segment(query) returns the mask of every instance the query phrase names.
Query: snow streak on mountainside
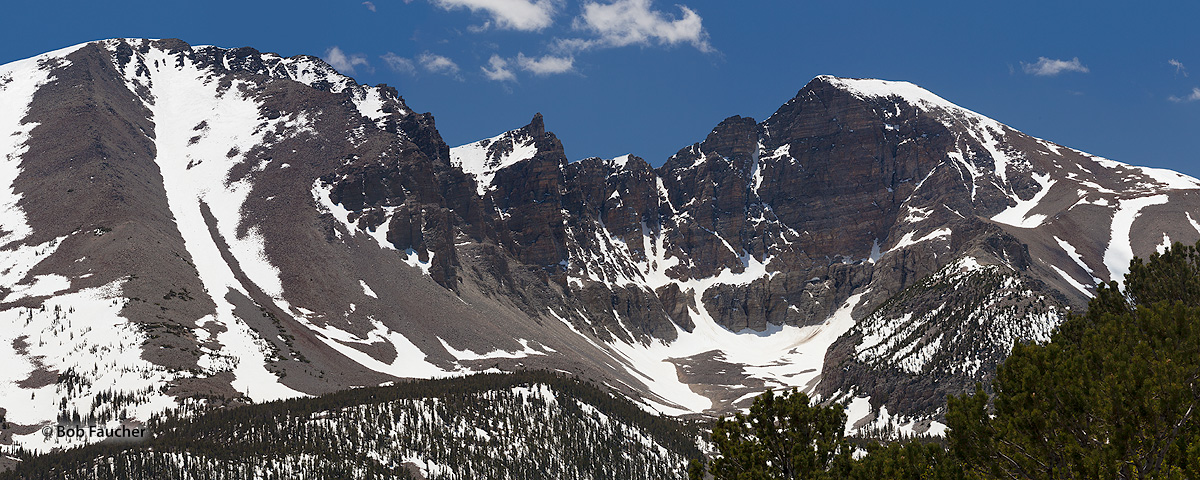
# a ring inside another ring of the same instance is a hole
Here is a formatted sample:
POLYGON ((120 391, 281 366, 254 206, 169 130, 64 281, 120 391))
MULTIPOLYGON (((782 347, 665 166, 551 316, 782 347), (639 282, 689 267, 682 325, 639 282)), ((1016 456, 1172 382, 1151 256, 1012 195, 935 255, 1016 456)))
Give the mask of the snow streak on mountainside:
MULTIPOLYGON (((283 302, 279 271, 266 258, 261 234, 256 227, 245 228, 242 209, 252 186, 248 180, 230 181, 230 169, 243 162, 253 147, 263 144, 267 132, 283 132, 283 136, 300 134, 307 125, 301 113, 260 123, 258 103, 243 96, 244 83, 236 80, 223 86, 189 59, 177 60, 162 50, 151 50, 137 60, 151 66, 145 76, 136 73, 143 70, 126 69, 131 91, 145 85, 155 127, 156 161, 162 174, 169 205, 179 227, 187 250, 195 263, 205 292, 217 302, 217 311, 196 321, 198 339, 203 341, 213 336, 220 345, 219 349, 204 352, 199 365, 214 372, 234 364, 232 386, 256 401, 293 397, 302 394, 280 384, 277 377, 265 368, 269 347, 252 328, 233 314, 235 307, 225 296, 231 290, 249 294, 236 277, 231 265, 223 260, 218 238, 228 244, 228 252, 249 279, 277 302, 283 302), (216 222, 215 227, 204 217, 205 208, 216 222)), ((281 168, 264 162, 250 168, 281 168)))
POLYGON ((854 406, 859 427, 906 424, 916 432, 933 427, 944 397, 988 378, 1014 342, 1044 339, 1070 309, 1083 306, 1098 281, 1119 280, 1129 260, 1170 242, 1200 239, 1200 183, 1172 172, 1129 166, 1035 139, 904 82, 817 77, 765 121, 733 116, 656 168, 635 155, 568 162, 563 146, 537 116, 525 127, 452 149, 443 142, 430 114, 416 114, 392 88, 361 86, 313 57, 285 58, 247 48, 192 47, 178 40, 113 40, 88 43, 0 69, 0 208, 4 209, 0 262, 0 356, 16 366, 0 376, 0 406, 16 426, 14 442, 38 447, 40 425, 77 414, 111 423, 174 405, 225 405, 315 394, 396 380, 534 368, 566 371, 608 385, 650 409, 674 414, 721 413, 745 406, 765 388, 793 387, 854 406), (96 401, 122 391, 132 400, 96 401))

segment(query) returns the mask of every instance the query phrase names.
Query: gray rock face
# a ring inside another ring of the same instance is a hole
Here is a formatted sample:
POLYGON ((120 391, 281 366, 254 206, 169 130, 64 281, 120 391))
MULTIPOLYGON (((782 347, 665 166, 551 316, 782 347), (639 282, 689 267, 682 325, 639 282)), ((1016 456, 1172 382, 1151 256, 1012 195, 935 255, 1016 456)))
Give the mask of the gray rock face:
POLYGON ((678 414, 727 412, 766 387, 797 386, 831 400, 886 406, 895 424, 936 417, 944 397, 986 380, 1014 342, 1043 340, 1068 311, 1083 306, 1095 282, 1118 279, 1130 256, 1150 253, 1166 240, 1193 242, 1200 237, 1200 187, 1194 179, 1101 159, 1022 134, 904 82, 817 77, 765 121, 733 116, 658 167, 634 155, 569 162, 563 145, 536 114, 528 125, 473 144, 448 148, 429 113, 418 114, 389 86, 361 86, 314 58, 186 45, 182 41, 108 40, 0 68, 0 100, 28 107, 26 113, 0 116, 0 127, 17 132, 1 170, 13 186, 1 232, 0 347, 22 362, 0 381, 20 386, 0 398, 9 421, 35 432, 40 412, 19 408, 31 389, 39 388, 66 412, 92 409, 119 380, 133 382, 137 405, 257 401, 410 378, 532 368, 560 369, 610 386, 654 409, 678 414), (77 377, 79 386, 55 389, 43 379, 77 377), (114 380, 97 372, 125 371, 114 380))

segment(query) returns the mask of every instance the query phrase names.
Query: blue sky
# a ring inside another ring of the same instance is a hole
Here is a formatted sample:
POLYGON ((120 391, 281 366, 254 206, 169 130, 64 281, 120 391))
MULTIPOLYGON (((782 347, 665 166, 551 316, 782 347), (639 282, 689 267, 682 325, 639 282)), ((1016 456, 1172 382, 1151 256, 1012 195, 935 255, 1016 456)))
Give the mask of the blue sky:
POLYGON ((363 83, 394 85, 414 110, 434 112, 442 135, 452 147, 525 125, 535 112, 542 112, 571 159, 632 153, 658 165, 680 148, 700 140, 723 118, 737 114, 763 120, 817 74, 912 81, 951 101, 1030 134, 1118 161, 1174 169, 1200 178, 1200 28, 1200 2, 943 2, 656 0, 410 0, 244 1, 194 2, 159 1, 19 3, 6 5, 0 39, 0 63, 95 39, 119 37, 181 38, 195 45, 248 46, 285 55, 310 54, 326 58, 363 83))

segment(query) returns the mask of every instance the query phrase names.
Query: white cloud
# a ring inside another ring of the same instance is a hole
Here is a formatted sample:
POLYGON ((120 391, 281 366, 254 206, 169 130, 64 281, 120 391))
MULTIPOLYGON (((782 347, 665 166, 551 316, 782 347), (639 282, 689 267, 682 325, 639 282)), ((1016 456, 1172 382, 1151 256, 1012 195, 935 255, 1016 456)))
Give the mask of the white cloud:
POLYGON ((1168 97, 1169 100, 1177 103, 1190 102, 1196 101, 1200 100, 1200 87, 1194 87, 1190 95, 1181 98, 1181 97, 1172 96, 1168 97))
POLYGON ((518 53, 517 64, 524 70, 541 76, 571 72, 574 68, 573 64, 574 58, 569 56, 560 57, 548 55, 540 57, 527 57, 522 53, 518 53))
POLYGON ((348 55, 342 51, 338 46, 328 48, 323 59, 341 73, 348 74, 354 74, 356 67, 360 66, 370 68, 369 62, 367 60, 365 55, 361 54, 352 54, 348 55))
POLYGON ((1185 66, 1179 61, 1175 59, 1169 59, 1168 64, 1176 68, 1176 74, 1182 73, 1184 77, 1189 77, 1185 66))
POLYGON ((1023 70, 1028 74, 1040 76, 1055 76, 1065 72, 1070 72, 1089 73, 1089 69, 1081 63, 1077 57, 1069 61, 1056 59, 1051 59, 1044 57, 1039 57, 1038 61, 1032 64, 1021 62, 1023 70))
POLYGON ((574 70, 574 58, 570 56, 559 56, 547 55, 539 57, 527 56, 523 53, 519 53, 515 59, 506 59, 497 54, 493 54, 488 61, 488 65, 480 67, 485 76, 490 80, 497 81, 516 81, 517 79, 514 69, 518 68, 539 76, 545 76, 570 72, 574 70))
POLYGON ((600 47, 619 47, 631 45, 649 45, 653 43, 672 46, 680 44, 689 44, 705 53, 713 50, 708 41, 709 37, 702 24, 702 18, 694 11, 684 5, 677 5, 681 14, 679 18, 673 18, 662 12, 651 10, 651 0, 616 0, 611 3, 604 4, 591 1, 585 2, 582 7, 583 13, 572 22, 575 29, 594 33, 598 38, 590 39, 567 39, 559 42, 557 47, 569 51, 574 51, 600 47))
POLYGON ((420 55, 417 59, 422 68, 431 73, 442 74, 455 77, 459 77, 459 66, 449 58, 426 51, 420 55))
POLYGON ((377 10, 376 6, 370 1, 365 1, 361 4, 367 7, 366 8, 372 12, 376 12, 377 10))
POLYGON ((380 57, 388 66, 394 72, 409 74, 411 75, 416 73, 416 68, 414 62, 408 58, 402 57, 392 52, 388 52, 380 57))
MULTIPOLYGON (((430 0, 436 5, 446 10, 464 8, 476 13, 481 12, 491 16, 497 28, 525 31, 540 31, 553 24, 553 18, 561 3, 561 0, 430 0)), ((491 24, 486 22, 483 29, 491 24)))
POLYGON ((487 78, 494 81, 516 81, 516 76, 509 68, 509 62, 497 54, 493 54, 489 60, 488 65, 480 68, 487 78))
POLYGON ((491 21, 489 20, 480 25, 471 25, 467 26, 467 30, 472 33, 481 33, 487 31, 491 26, 491 21))

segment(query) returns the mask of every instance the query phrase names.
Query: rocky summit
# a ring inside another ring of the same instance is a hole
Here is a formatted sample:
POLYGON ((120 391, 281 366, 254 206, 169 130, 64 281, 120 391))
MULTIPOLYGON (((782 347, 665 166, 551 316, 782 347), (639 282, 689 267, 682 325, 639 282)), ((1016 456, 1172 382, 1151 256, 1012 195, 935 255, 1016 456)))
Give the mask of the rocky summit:
POLYGON ((851 429, 939 434, 944 398, 987 380, 1015 342, 1044 341, 1069 312, 1083 307, 1099 282, 1120 281, 1132 257, 1200 238, 1200 182, 1182 174, 1110 161, 1029 136, 905 82, 818 76, 764 121, 734 115, 668 159, 590 158, 573 162, 539 113, 528 125, 453 149, 441 139, 432 114, 413 111, 393 87, 360 85, 312 56, 286 58, 248 48, 196 47, 178 40, 119 39, 87 43, 0 67, 0 303, 0 411, 11 426, 0 442, 50 449, 38 429, 63 417, 143 419, 166 409, 262 402, 395 381, 537 368, 563 371, 623 393, 646 409, 676 415, 719 414, 743 407, 766 388, 793 387, 848 406, 851 429))

